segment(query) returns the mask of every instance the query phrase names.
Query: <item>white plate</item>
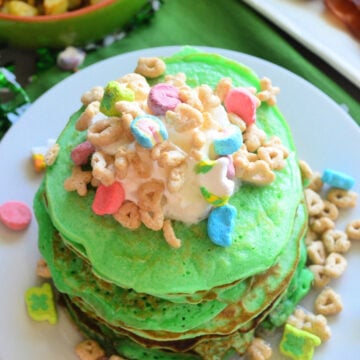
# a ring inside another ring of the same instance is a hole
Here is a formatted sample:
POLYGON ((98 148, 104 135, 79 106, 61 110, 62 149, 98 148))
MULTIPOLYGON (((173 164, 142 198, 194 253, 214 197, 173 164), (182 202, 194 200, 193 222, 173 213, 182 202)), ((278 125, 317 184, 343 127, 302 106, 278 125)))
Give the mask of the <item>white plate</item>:
MULTIPOLYGON (((56 137, 64 126, 71 113, 80 107, 79 97, 83 92, 96 85, 104 85, 109 81, 133 70, 138 56, 170 55, 180 48, 176 47, 163 47, 132 52, 105 60, 74 74, 51 89, 35 102, 23 116, 21 120, 12 127, 0 144, 0 163, 2 168, 0 180, 0 204, 6 201, 15 199, 31 203, 42 176, 34 172, 30 159, 30 151, 32 147, 44 144, 47 139, 56 137)), ((360 192, 360 168, 357 155, 360 151, 360 131, 354 121, 336 104, 328 97, 307 82, 286 70, 263 60, 247 55, 231 51, 211 48, 201 48, 206 51, 217 52, 241 62, 251 67, 261 76, 269 76, 282 90, 279 99, 279 104, 293 131, 300 157, 307 160, 314 169, 322 170, 328 166, 350 174, 357 179, 355 191, 360 192)), ((35 267, 39 254, 37 248, 37 227, 35 219, 25 232, 15 233, 7 230, 0 224, 0 360, 36 360, 41 359, 64 360, 76 360, 72 347, 80 340, 80 336, 61 310, 59 325, 53 326, 44 323, 37 323, 29 319, 25 310, 24 295, 26 289, 39 283, 35 273, 35 267)), ((349 264, 346 274, 332 285, 341 293, 345 306, 344 311, 333 319, 333 339, 317 350, 315 359, 336 360, 348 353, 348 360, 358 347, 360 331, 360 288, 357 283, 360 270, 360 242, 353 246, 348 256, 349 264)), ((360 206, 356 210, 346 212, 342 227, 348 219, 360 218, 360 206)))
POLYGON ((357 86, 360 87, 360 41, 355 38, 344 24, 328 11, 326 9, 323 0, 243 0, 277 25, 287 32, 297 40, 328 63, 357 86))

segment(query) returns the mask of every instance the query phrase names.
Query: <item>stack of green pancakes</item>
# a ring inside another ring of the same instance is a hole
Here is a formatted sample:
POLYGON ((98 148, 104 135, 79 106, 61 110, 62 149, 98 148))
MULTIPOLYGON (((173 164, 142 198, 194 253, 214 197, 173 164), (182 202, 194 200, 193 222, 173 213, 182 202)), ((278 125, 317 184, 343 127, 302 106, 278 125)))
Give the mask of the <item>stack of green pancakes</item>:
MULTIPOLYGON (((307 226, 307 214, 303 199, 303 189, 296 151, 288 126, 277 107, 262 103, 257 110, 257 126, 266 132, 267 136, 277 135, 290 152, 284 168, 276 172, 276 178, 270 185, 264 186, 243 183, 229 201, 237 210, 231 246, 225 247, 217 246, 208 239, 207 218, 191 226, 174 220, 173 227, 177 237, 181 239, 181 247, 173 248, 164 241, 162 232, 152 230, 142 225, 134 231, 121 226, 112 216, 98 216, 91 210, 96 190, 90 187, 86 196, 64 190, 64 182, 71 174, 73 166, 70 154, 74 147, 86 140, 86 132, 75 130, 75 124, 83 109, 74 114, 58 139, 60 150, 55 163, 47 169, 44 180, 35 198, 34 206, 39 228, 39 248, 50 269, 54 285, 61 295, 71 317, 86 336, 99 342, 109 354, 118 354, 127 359, 222 359, 236 352, 243 355, 259 327, 271 328, 282 325, 295 306, 309 290, 313 275, 305 268, 306 254, 303 241, 307 226)), ((259 79, 253 71, 242 65, 218 55, 205 53, 187 48, 166 59, 166 74, 185 73, 190 86, 206 84, 214 88, 221 78, 231 78, 234 85, 259 88, 259 79)), ((162 82, 163 77, 150 82, 162 82)))

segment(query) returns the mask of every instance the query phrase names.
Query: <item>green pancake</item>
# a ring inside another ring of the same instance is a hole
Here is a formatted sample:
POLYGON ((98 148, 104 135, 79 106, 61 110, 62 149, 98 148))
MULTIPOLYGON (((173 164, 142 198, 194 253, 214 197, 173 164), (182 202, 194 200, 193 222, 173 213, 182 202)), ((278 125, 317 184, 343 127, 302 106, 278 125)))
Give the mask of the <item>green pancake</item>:
MULTIPOLYGON (((97 216, 90 210, 95 192, 91 189, 86 197, 80 197, 74 192, 67 192, 63 185, 65 179, 70 176, 72 167, 70 156, 71 150, 85 139, 85 133, 76 131, 73 127, 80 113, 73 116, 58 140, 61 149, 56 163, 47 170, 45 181, 45 188, 48 204, 48 210, 52 223, 65 239, 82 251, 92 265, 94 272, 100 277, 124 288, 133 289, 137 292, 166 298, 170 294, 192 294, 250 277, 273 266, 289 240, 297 207, 303 196, 301 180, 294 146, 288 126, 276 107, 271 107, 263 103, 257 111, 257 125, 266 131, 268 137, 275 135, 281 138, 282 142, 290 151, 285 168, 276 172, 276 180, 268 186, 260 187, 243 183, 239 191, 230 199, 230 203, 238 209, 238 216, 233 234, 233 245, 227 248, 221 248, 210 242, 207 233, 207 221, 203 220, 199 224, 188 226, 178 221, 173 224, 175 232, 182 241, 181 248, 174 250, 165 243, 161 231, 156 232, 142 226, 135 231, 125 229, 110 216, 97 216)), ((193 86, 204 83, 214 86, 221 77, 232 77, 234 85, 254 86, 259 89, 259 79, 250 69, 217 55, 186 51, 165 59, 167 66, 166 74, 173 74, 181 71, 187 74, 188 83, 193 86)))

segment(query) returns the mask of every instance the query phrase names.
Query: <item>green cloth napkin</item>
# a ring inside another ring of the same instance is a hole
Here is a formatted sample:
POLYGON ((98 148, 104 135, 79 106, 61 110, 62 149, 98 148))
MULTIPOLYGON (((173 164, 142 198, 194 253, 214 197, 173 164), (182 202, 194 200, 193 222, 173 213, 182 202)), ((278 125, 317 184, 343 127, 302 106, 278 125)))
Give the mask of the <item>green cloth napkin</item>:
MULTIPOLYGON (((143 48, 171 45, 199 45, 231 49, 256 56, 277 64, 301 76, 323 91, 340 104, 344 104, 348 107, 350 115, 360 124, 360 103, 327 75, 314 65, 314 59, 309 52, 294 41, 286 34, 241 1, 231 0, 216 1, 212 0, 166 0, 150 23, 138 27, 132 30, 125 38, 110 45, 89 53, 83 67, 112 56, 143 48)), ((53 85, 71 74, 54 67, 40 74, 26 89, 31 99, 34 100, 53 85)), ((321 64, 326 67, 325 63, 321 64)))

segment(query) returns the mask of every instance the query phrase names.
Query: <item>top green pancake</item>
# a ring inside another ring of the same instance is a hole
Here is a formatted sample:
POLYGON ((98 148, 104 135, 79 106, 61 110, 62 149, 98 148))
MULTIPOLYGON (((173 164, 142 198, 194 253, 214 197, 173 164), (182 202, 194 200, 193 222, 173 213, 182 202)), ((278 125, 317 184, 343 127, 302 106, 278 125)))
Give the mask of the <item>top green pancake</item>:
MULTIPOLYGON (((230 204, 237 208, 237 214, 232 245, 225 248, 213 244, 207 236, 207 219, 190 226, 180 222, 172 222, 175 232, 182 242, 182 246, 178 249, 171 248, 164 240, 162 231, 153 231, 142 225, 139 229, 132 231, 124 228, 110 216, 98 216, 91 209, 95 191, 91 188, 85 197, 81 197, 75 192, 69 192, 64 189, 64 180, 70 176, 73 165, 70 155, 71 150, 86 139, 86 134, 75 129, 74 125, 80 112, 73 115, 58 140, 61 149, 55 164, 48 168, 45 179, 45 187, 49 213, 52 223, 65 239, 86 256, 96 274, 102 278, 124 288, 131 288, 140 293, 145 293, 160 297, 176 293, 190 294, 237 281, 266 270, 273 265, 289 240, 292 232, 297 208, 303 196, 301 179, 296 152, 288 125, 278 109, 263 103, 257 110, 257 126, 264 130, 269 138, 275 134, 290 151, 285 168, 276 172, 276 180, 269 185, 261 187, 243 183, 236 194, 231 197, 230 204)), ((259 77, 245 66, 218 55, 186 50, 164 60, 167 65, 166 74, 186 73, 189 86, 204 84, 214 87, 222 77, 230 77, 235 86, 251 86, 259 88, 259 77)), ((161 82, 162 77, 154 81, 161 82)))

